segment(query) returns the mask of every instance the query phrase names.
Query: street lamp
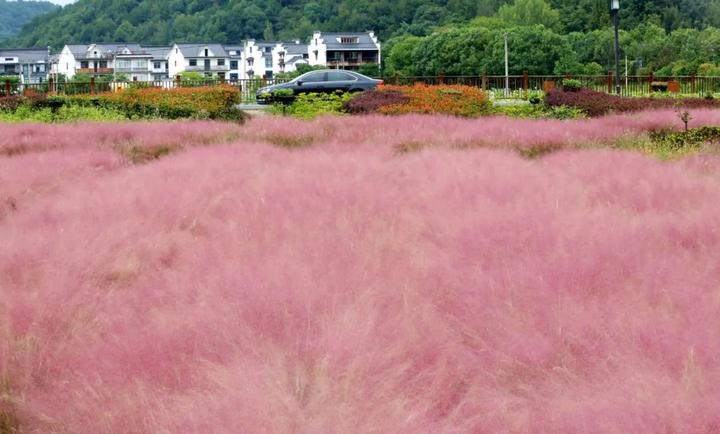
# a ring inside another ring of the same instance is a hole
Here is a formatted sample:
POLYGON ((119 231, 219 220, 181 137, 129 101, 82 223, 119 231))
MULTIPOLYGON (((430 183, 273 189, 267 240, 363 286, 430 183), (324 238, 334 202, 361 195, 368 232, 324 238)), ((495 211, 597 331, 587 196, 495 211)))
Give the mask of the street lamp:
POLYGON ((508 34, 506 31, 503 36, 504 36, 504 40, 505 62, 505 98, 509 98, 510 94, 509 85, 509 71, 508 48, 508 34))
POLYGON ((620 10, 619 0, 611 0, 611 14, 613 18, 614 25, 615 47, 615 83, 616 93, 619 94, 621 93, 620 77, 620 63, 619 56, 620 58, 619 37, 619 8, 620 10))

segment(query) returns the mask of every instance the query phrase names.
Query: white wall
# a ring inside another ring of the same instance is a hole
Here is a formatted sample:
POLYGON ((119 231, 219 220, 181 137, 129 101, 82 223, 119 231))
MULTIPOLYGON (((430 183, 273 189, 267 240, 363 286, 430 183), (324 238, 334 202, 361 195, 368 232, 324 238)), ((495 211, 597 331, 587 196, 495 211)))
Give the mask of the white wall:
POLYGON ((74 56, 71 52, 68 46, 66 45, 61 52, 58 59, 57 70, 58 74, 63 74, 69 79, 73 77, 76 73, 76 69, 79 67, 74 56))
POLYGON ((176 75, 185 71, 186 65, 186 60, 184 56, 177 46, 178 45, 174 45, 172 49, 168 58, 168 73, 170 78, 175 78, 176 75))
POLYGON ((308 52, 309 56, 308 63, 313 66, 320 65, 327 65, 327 49, 320 32, 314 32, 313 36, 308 47, 308 52))

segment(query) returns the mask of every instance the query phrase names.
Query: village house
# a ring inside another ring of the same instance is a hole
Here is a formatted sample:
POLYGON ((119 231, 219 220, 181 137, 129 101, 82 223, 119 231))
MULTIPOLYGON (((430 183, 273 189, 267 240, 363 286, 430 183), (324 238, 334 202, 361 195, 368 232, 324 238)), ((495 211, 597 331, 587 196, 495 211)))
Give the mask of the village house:
POLYGON ((50 58, 48 49, 0 49, 0 75, 9 76, 18 76, 22 84, 37 84, 45 82, 50 68, 50 58))
POLYGON ((77 74, 86 74, 91 76, 108 75, 115 75, 115 62, 116 54, 122 56, 121 69, 132 71, 132 61, 136 60, 135 65, 140 65, 143 58, 147 63, 147 57, 140 54, 142 50, 139 44, 129 44, 119 43, 117 44, 82 44, 66 45, 60 53, 57 60, 57 66, 54 71, 71 79, 77 74), (130 67, 126 62, 130 60, 130 67))
POLYGON ((170 78, 174 78, 179 74, 186 72, 198 72, 209 78, 226 79, 230 70, 229 63, 229 55, 221 44, 207 44, 198 43, 194 44, 174 44, 168 57, 168 70, 170 78))
POLYGON ((370 64, 380 64, 381 58, 381 44, 373 32, 354 32, 330 33, 315 31, 308 47, 309 65, 324 65, 330 68, 357 70, 361 65, 370 64))

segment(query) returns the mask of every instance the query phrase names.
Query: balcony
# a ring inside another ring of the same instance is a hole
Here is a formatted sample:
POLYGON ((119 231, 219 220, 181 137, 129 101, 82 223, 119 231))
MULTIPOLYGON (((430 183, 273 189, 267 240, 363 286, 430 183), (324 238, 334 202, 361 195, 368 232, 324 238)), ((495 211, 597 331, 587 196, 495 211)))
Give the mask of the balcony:
POLYGON ((149 70, 147 66, 143 68, 139 67, 115 67, 114 70, 117 73, 147 73, 149 70))
POLYGON ((112 74, 114 73, 114 69, 112 68, 78 68, 77 71, 78 74, 112 74))
POLYGON ((192 72, 224 72, 229 71, 229 67, 226 65, 198 65, 194 66, 187 66, 185 71, 192 72))

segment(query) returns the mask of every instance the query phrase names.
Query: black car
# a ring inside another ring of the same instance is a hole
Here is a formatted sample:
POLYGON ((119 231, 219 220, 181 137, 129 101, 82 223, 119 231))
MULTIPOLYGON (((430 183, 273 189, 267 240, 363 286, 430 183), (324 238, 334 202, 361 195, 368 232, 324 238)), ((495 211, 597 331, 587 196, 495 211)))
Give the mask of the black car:
POLYGON ((376 89, 375 88, 384 81, 373 79, 353 71, 341 70, 318 70, 308 72, 296 78, 289 82, 268 86, 258 89, 256 97, 258 103, 263 104, 274 100, 287 99, 292 99, 292 96, 302 93, 354 92, 376 89))

